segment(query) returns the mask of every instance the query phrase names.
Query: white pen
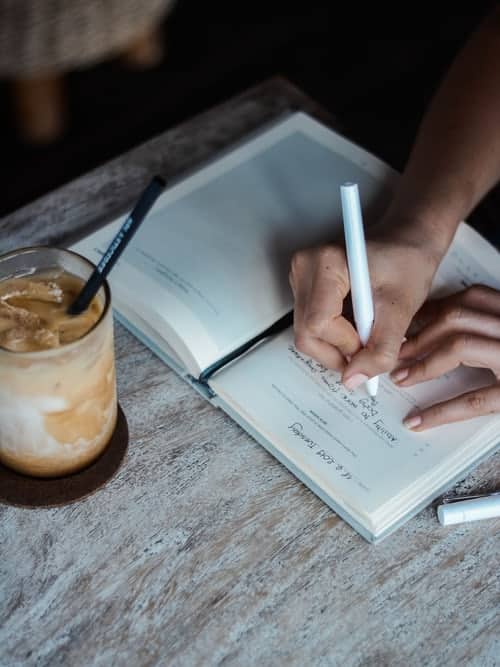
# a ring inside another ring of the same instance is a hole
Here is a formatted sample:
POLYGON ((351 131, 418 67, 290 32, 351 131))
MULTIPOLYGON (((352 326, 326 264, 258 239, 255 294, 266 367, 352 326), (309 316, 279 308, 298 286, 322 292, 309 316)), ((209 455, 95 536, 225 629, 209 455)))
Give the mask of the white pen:
POLYGON ((442 504, 437 507, 437 514, 439 522, 443 525, 448 525, 485 519, 499 517, 500 515, 500 492, 495 492, 490 494, 467 496, 459 496, 452 498, 444 499, 442 504))
MULTIPOLYGON (((340 187, 347 257, 355 324, 362 344, 366 345, 371 333, 374 319, 374 310, 368 266, 364 230, 358 188, 356 183, 345 183, 340 187)), ((366 386, 368 393, 372 396, 377 395, 378 385, 378 377, 373 377, 367 381, 366 386)))

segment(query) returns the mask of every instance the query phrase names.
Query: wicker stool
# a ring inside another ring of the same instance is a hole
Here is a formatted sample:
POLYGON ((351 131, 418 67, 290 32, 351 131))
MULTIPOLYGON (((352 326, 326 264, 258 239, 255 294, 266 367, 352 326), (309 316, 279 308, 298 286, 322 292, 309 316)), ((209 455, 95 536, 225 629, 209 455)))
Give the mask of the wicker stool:
POLYGON ((65 124, 64 73, 93 65, 103 60, 121 55, 129 67, 149 67, 159 63, 163 54, 163 44, 157 32, 159 24, 172 9, 175 0, 0 0, 0 75, 12 81, 14 111, 21 136, 31 143, 47 143, 60 136, 65 124))

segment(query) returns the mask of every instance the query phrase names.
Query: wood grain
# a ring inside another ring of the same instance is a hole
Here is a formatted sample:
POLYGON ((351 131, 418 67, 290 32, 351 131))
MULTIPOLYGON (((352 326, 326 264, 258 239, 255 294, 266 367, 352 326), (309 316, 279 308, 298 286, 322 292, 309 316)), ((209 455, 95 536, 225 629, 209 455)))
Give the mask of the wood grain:
MULTIPOLYGON (((220 411, 201 398, 122 327, 115 324, 119 399, 129 422, 130 442, 128 457, 117 476, 95 495, 69 506, 44 510, 26 510, 0 505, 0 664, 4 667, 148 665, 338 665, 344 666, 401 665, 466 665, 486 667, 500 664, 499 615, 499 520, 442 528, 430 506, 377 547, 368 544, 220 411)), ((286 82, 275 78, 167 132, 0 221, 0 250, 41 243, 66 244, 127 209, 153 173, 175 178, 287 108, 302 108, 322 117, 319 107, 286 82)), ((499 456, 493 456, 458 486, 463 492, 500 487, 499 456)))

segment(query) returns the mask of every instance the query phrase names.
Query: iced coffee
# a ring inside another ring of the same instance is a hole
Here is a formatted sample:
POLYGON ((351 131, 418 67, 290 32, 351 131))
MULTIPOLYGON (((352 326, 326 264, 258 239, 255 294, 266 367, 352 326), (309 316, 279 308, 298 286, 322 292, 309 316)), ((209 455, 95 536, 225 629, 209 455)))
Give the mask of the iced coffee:
POLYGON ((82 257, 68 251, 51 248, 31 248, 0 257, 0 462, 18 472, 32 476, 49 477, 66 475, 84 468, 100 455, 109 442, 116 424, 117 410, 112 313, 108 285, 104 284, 85 312, 75 316, 68 315, 67 311, 93 270, 93 265, 82 257))

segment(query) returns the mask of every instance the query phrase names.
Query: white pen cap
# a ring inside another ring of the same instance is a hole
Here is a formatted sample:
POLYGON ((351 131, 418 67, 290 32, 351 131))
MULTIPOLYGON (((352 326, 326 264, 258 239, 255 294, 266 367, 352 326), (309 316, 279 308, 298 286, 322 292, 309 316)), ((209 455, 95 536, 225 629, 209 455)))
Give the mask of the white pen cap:
POLYGON ((500 493, 494 493, 490 495, 454 502, 450 502, 439 505, 437 509, 437 514, 439 522, 443 525, 450 525, 464 522, 468 522, 496 517, 500 516, 500 493))

